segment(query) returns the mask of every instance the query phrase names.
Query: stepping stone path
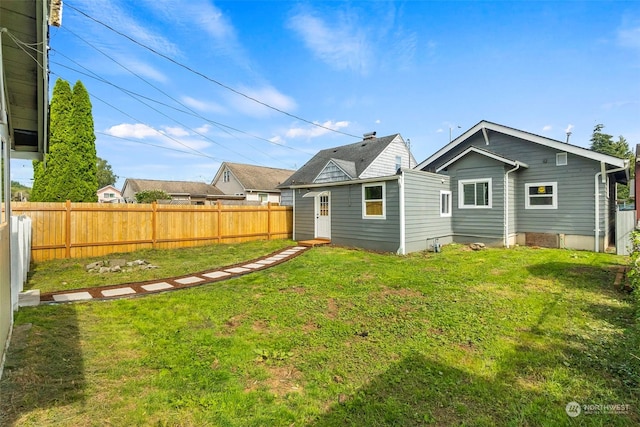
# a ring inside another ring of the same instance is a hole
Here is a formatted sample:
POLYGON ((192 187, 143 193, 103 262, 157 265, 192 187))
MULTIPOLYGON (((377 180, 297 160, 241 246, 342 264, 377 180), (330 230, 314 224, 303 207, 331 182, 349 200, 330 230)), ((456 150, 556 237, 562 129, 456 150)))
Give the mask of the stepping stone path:
POLYGON ((62 303, 93 300, 100 300, 130 297, 187 288, 229 279, 238 276, 265 269, 284 262, 301 254, 309 248, 304 246, 295 246, 271 254, 262 258, 216 269, 174 278, 167 278, 138 283, 131 283, 101 287, 86 288, 69 291, 62 291, 40 294, 40 303, 62 303))

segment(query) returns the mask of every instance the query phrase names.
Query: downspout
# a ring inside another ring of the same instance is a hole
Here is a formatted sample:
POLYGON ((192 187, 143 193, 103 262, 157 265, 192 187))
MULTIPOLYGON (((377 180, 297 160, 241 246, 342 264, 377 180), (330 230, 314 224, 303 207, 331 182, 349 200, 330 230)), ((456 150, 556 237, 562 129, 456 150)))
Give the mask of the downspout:
POLYGON ((406 237, 406 233, 405 226, 406 228, 405 211, 404 176, 404 171, 400 168, 400 175, 398 180, 399 194, 399 199, 400 233, 400 245, 397 251, 397 255, 406 255, 406 248, 405 243, 406 237))
POLYGON ((509 241, 509 179, 508 175, 512 172, 517 171, 520 167, 520 163, 516 161, 516 165, 513 169, 509 170, 505 173, 504 188, 504 245, 506 248, 510 248, 509 241))
POLYGON ((295 204, 296 198, 296 189, 291 189, 292 193, 292 200, 293 218, 292 223, 293 221, 292 228, 292 237, 295 242, 296 240, 296 202, 295 204))
POLYGON ((595 227, 594 231, 595 243, 595 252, 600 252, 599 238, 600 232, 599 223, 600 219, 599 210, 600 206, 599 199, 600 196, 598 178, 602 176, 602 182, 606 184, 606 175, 617 172, 623 171, 628 168, 628 160, 625 160, 623 167, 615 169, 606 170, 606 165, 601 161, 601 171, 597 172, 594 177, 595 191, 595 227))

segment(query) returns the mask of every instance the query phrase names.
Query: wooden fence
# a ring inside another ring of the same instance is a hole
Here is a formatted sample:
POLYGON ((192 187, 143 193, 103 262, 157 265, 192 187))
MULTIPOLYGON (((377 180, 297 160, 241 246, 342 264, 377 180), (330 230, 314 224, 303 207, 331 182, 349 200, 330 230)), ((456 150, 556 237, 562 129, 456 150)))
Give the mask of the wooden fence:
POLYGON ((93 257, 118 252, 128 252, 148 248, 175 248, 263 239, 283 239, 292 237, 293 212, 291 207, 267 205, 259 206, 203 205, 123 204, 28 202, 12 202, 12 215, 25 214, 33 220, 31 257, 34 262, 52 259, 93 257))

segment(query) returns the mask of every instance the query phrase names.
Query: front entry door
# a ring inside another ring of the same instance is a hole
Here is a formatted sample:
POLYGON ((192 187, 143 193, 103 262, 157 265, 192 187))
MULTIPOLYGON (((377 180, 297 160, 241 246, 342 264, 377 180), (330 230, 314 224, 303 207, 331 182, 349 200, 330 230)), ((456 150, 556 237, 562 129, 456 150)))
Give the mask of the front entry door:
POLYGON ((316 196, 315 207, 316 224, 315 231, 315 237, 330 239, 331 237, 331 219, 330 196, 329 191, 316 196))

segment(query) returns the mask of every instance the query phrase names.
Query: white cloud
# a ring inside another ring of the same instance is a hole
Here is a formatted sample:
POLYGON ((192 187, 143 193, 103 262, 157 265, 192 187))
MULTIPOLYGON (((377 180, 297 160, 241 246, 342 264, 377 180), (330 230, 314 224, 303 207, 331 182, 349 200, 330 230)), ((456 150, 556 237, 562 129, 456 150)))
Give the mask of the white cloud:
POLYGON ((174 137, 181 137, 188 136, 189 132, 186 130, 180 127, 174 127, 164 126, 163 129, 165 134, 174 137))
POLYGON ((375 124, 380 124, 381 122, 380 118, 379 120, 378 118, 376 121, 375 119, 375 124))
POLYGON ((155 68, 148 64, 142 62, 136 59, 119 59, 118 63, 119 62, 123 64, 127 68, 136 74, 142 77, 153 79, 153 80, 164 83, 168 81, 168 78, 161 72, 155 68))
POLYGON ((440 128, 436 130, 436 133, 443 133, 444 131, 444 129, 440 128))
POLYGON ((569 124, 565 130, 565 133, 571 132, 574 127, 574 125, 570 124, 569 124))
POLYGON ((211 129, 211 125, 207 124, 205 124, 201 126, 194 129, 197 133, 202 134, 207 134, 211 129))
POLYGON ((329 129, 337 130, 348 127, 350 123, 347 121, 331 122, 333 121, 327 121, 323 123, 314 122, 324 127, 314 126, 310 125, 304 128, 301 127, 291 128, 286 132, 286 137, 291 138, 313 138, 321 136, 331 132, 329 129))
POLYGON ((181 96, 181 102, 189 107, 199 111, 208 112, 224 113, 225 109, 220 105, 216 103, 205 101, 200 100, 187 96, 181 96))
POLYGON ((547 132, 552 130, 552 126, 550 125, 545 125, 542 130, 543 132, 547 132))
MULTIPOLYGON (((270 86, 266 86, 261 88, 240 88, 239 91, 252 98, 276 108, 285 111, 290 112, 296 109, 296 103, 292 98, 287 96, 270 86)), ((228 94, 229 101, 236 110, 250 116, 257 117, 263 117, 269 115, 273 110, 250 99, 233 94, 228 94)))
POLYGON ((153 136, 159 136, 160 132, 144 124, 136 123, 138 124, 130 124, 124 123, 117 125, 113 126, 106 130, 105 134, 106 133, 113 136, 123 138, 131 138, 142 139, 153 136))
POLYGON ((636 25, 638 26, 618 30, 618 43, 624 47, 628 47, 636 49, 640 49, 640 25, 636 25))
POLYGON ((373 54, 370 40, 361 24, 357 22, 358 16, 345 14, 328 22, 308 12, 301 12, 291 17, 288 22, 289 28, 299 35, 308 49, 322 61, 339 70, 348 69, 363 74, 367 74, 372 62, 373 54))

